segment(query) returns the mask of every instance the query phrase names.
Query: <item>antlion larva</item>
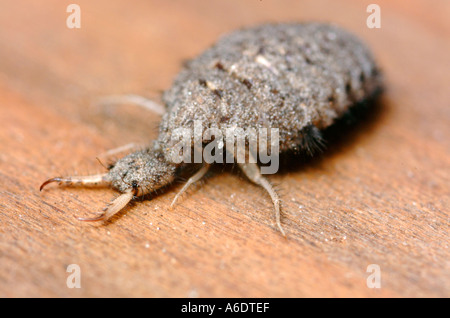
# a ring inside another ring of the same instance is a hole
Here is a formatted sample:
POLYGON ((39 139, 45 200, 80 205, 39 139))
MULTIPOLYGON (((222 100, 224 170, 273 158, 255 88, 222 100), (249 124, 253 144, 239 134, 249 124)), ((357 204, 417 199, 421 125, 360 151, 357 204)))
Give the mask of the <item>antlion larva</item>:
MULTIPOLYGON (((381 78, 379 70, 369 49, 353 35, 336 26, 320 23, 302 23, 298 24, 266 24, 239 30, 223 37, 214 45, 195 58, 186 63, 175 79, 172 87, 163 94, 165 109, 160 125, 158 138, 148 147, 130 154, 109 166, 108 173, 90 176, 52 178, 42 184, 41 189, 49 183, 90 185, 107 184, 122 193, 97 217, 90 219, 78 218, 85 221, 105 220, 121 210, 135 197, 146 195, 172 182, 190 162, 175 162, 172 155, 177 152, 174 141, 181 137, 175 133, 181 128, 195 130, 195 123, 201 123, 200 129, 201 137, 207 129, 214 127, 224 138, 221 147, 230 155, 226 145, 235 145, 236 141, 226 137, 226 129, 233 127, 260 129, 277 128, 279 136, 278 151, 283 152, 293 150, 311 152, 321 144, 321 131, 331 125, 359 102, 372 98, 381 89, 381 78)), ((270 195, 275 208, 276 223, 281 233, 285 235, 280 219, 280 198, 267 179, 261 174, 260 166, 252 160, 247 139, 244 148, 239 150, 238 144, 232 148, 231 156, 235 158, 244 150, 245 161, 236 163, 250 180, 264 188, 270 195)), ((203 177, 211 165, 203 161, 202 167, 190 178, 174 200, 192 184, 203 177)), ((203 138, 200 144, 195 144, 195 135, 188 138, 188 146, 195 152, 211 143, 217 137, 203 138)))

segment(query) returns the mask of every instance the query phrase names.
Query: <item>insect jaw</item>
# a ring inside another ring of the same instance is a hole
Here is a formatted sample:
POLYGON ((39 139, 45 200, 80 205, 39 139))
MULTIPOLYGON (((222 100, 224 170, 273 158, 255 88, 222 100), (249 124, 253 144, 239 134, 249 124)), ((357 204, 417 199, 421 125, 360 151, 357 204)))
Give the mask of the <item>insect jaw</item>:
POLYGON ((145 195, 149 193, 149 191, 148 191, 137 185, 138 186, 133 187, 132 190, 133 192, 134 190, 134 196, 139 197, 145 195))
POLYGON ((55 182, 59 182, 60 184, 63 180, 63 179, 59 177, 54 177, 56 178, 52 178, 47 180, 43 183, 42 184, 39 189, 39 191, 42 191, 44 187, 50 183, 55 182))
POLYGON ((92 218, 84 218, 80 217, 76 218, 80 221, 89 222, 94 222, 99 221, 106 220, 110 218, 115 214, 121 211, 133 198, 137 193, 136 189, 129 189, 111 202, 104 210, 99 216, 92 218))
POLYGON ((39 190, 41 191, 49 184, 55 182, 69 186, 77 185, 84 186, 108 186, 112 183, 107 173, 104 174, 101 174, 85 176, 79 176, 59 177, 55 177, 47 180, 41 185, 39 190))
MULTIPOLYGON (((130 188, 126 189, 123 193, 109 204, 99 216, 92 218, 77 217, 78 220, 88 222, 92 222, 106 220, 108 219, 121 210, 136 196, 141 196, 147 193, 137 184, 138 183, 133 181, 130 188)), ((113 183, 108 173, 86 176, 84 176, 55 177, 47 180, 40 186, 40 192, 49 184, 55 182, 69 186, 77 185, 82 186, 109 186, 113 183)))

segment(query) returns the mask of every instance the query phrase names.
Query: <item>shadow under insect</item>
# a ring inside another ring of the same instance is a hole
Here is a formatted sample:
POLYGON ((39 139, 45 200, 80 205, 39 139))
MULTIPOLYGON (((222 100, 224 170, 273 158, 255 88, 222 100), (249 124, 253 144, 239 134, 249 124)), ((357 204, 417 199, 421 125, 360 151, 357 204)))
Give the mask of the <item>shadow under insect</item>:
POLYGON ((342 152, 352 148, 362 136, 362 132, 368 133, 376 128, 386 110, 387 106, 383 97, 383 90, 379 89, 373 95, 349 108, 346 113, 333 124, 321 132, 320 136, 310 135, 306 140, 309 144, 309 151, 291 151, 280 154, 280 168, 278 172, 281 175, 297 171, 305 166, 319 166, 325 161, 329 159, 333 154, 342 152))

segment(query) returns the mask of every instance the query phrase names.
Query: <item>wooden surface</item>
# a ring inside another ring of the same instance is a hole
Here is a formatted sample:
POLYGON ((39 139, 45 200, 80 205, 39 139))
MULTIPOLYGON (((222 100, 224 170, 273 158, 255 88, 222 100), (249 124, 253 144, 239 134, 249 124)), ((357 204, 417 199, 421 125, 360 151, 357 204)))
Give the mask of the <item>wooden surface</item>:
POLYGON ((83 296, 216 297, 349 297, 450 296, 449 246, 450 120, 449 103, 450 1, 377 1, 381 8, 381 29, 368 29, 366 7, 371 1, 135 1, 76 1, 81 7, 81 29, 69 29, 65 26, 67 1, 46 1, 45 6, 32 1, 10 1, 0 0, 0 29, 0 296, 78 297, 83 296), (262 190, 231 170, 216 169, 203 185, 192 188, 171 212, 167 207, 182 184, 176 184, 165 193, 143 202, 136 202, 106 225, 80 223, 74 216, 90 216, 101 209, 116 193, 109 189, 86 189, 49 187, 40 194, 39 185, 47 178, 59 175, 95 173, 104 170, 95 158, 105 151, 132 142, 147 142, 155 138, 158 117, 135 107, 100 107, 93 104, 97 98, 115 94, 134 93, 152 97, 169 87, 183 60, 195 56, 215 41, 219 35, 239 27, 267 21, 294 21, 315 20, 336 22, 364 38, 373 50, 386 76, 386 91, 376 112, 367 120, 349 131, 316 160, 283 168, 281 174, 270 176, 270 180, 280 185, 284 202, 283 223, 289 239, 284 239, 275 228, 271 200, 262 190), (68 264, 79 264, 81 271, 81 289, 66 288, 68 264), (366 283, 369 264, 378 264, 381 270, 381 289, 370 289, 366 283))

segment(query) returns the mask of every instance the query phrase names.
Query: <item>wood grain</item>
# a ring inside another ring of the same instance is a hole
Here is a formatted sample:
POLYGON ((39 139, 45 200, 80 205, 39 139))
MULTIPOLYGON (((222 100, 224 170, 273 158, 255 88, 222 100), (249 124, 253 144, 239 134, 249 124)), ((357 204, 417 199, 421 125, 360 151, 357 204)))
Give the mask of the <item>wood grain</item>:
POLYGON ((92 297, 96 296, 131 297, 450 297, 449 247, 450 121, 449 100, 450 2, 436 0, 432 6, 426 1, 377 1, 382 11, 382 29, 369 29, 365 26, 369 1, 145 1, 128 4, 124 1, 77 1, 82 11, 82 29, 69 29, 65 26, 67 1, 47 1, 45 6, 29 1, 1 1, 0 24, 0 297, 92 297), (153 199, 135 203, 106 225, 80 223, 74 216, 88 216, 102 208, 116 193, 108 189, 87 189, 51 187, 40 193, 38 187, 46 178, 58 175, 99 172, 103 169, 95 158, 104 151, 132 142, 145 143, 156 137, 158 117, 134 107, 98 107, 94 102, 97 98, 114 94, 134 93, 152 97, 170 85, 183 60, 198 54, 225 32, 247 25, 268 21, 294 21, 334 21, 364 38, 373 50, 386 76, 386 90, 376 111, 367 119, 345 132, 318 159, 287 166, 269 179, 281 187, 284 201, 283 223, 288 235, 287 241, 276 231, 270 199, 263 191, 232 170, 217 168, 201 186, 194 187, 171 211, 167 208, 181 184, 177 184, 153 199), (81 289, 69 289, 66 285, 68 264, 78 264, 81 269, 81 289), (367 288, 367 266, 375 263, 381 268, 381 289, 367 288))

